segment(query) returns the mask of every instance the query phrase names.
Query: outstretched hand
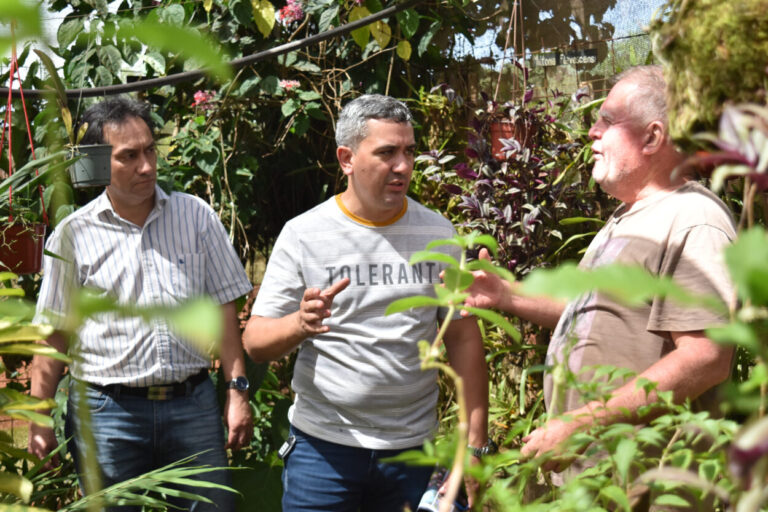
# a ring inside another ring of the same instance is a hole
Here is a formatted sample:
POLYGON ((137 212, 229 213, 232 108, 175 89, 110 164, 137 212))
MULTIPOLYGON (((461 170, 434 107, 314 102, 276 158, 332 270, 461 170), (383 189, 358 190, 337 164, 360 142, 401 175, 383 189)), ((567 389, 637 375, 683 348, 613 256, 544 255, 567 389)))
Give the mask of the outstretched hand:
MULTIPOLYGON (((465 306, 487 309, 492 308, 503 309, 502 305, 509 297, 512 293, 510 286, 507 282, 497 275, 483 270, 473 271, 474 280, 473 284, 465 291, 471 295, 465 299, 465 306)), ((487 249, 481 248, 479 254, 479 258, 487 261, 491 260, 490 255, 487 249)), ((461 314, 466 317, 469 313, 462 310, 461 314)))
POLYGON ((316 288, 310 288, 305 291, 300 306, 298 318, 299 323, 299 327, 307 336, 328 332, 330 328, 322 323, 324 319, 331 316, 330 308, 336 295, 347 287, 350 283, 350 278, 345 278, 340 280, 323 290, 316 288))

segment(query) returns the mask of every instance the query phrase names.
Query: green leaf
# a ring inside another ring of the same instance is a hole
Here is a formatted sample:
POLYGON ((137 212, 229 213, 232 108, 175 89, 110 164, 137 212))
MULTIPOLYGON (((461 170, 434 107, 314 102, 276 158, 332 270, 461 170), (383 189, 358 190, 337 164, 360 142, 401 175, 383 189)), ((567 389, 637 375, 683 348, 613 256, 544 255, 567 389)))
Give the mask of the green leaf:
MULTIPOLYGON (((301 100, 306 102, 321 99, 322 97, 320 94, 314 91, 302 91, 297 95, 301 100)), ((309 105, 306 106, 309 108, 309 105)))
POLYGON ((617 264, 604 265, 590 270, 580 269, 573 263, 566 263, 554 269, 534 269, 523 281, 519 291, 528 295, 541 295, 568 300, 572 300, 585 293, 596 291, 604 293, 628 305, 636 305, 648 300, 655 296, 665 296, 684 304, 705 306, 720 312, 727 311, 723 303, 717 298, 692 294, 677 285, 669 278, 653 276, 642 267, 617 264))
POLYGON ((441 27, 441 21, 433 21, 426 33, 424 34, 419 42, 417 50, 418 56, 421 57, 427 50, 432 39, 441 27))
POLYGON ((279 79, 275 76, 271 75, 264 78, 261 82, 261 90, 270 95, 275 95, 280 88, 279 83, 279 79))
POLYGON ((761 347, 759 336, 752 326, 738 321, 734 321, 727 325, 706 329, 706 335, 714 341, 725 344, 735 344, 743 347, 754 354, 759 353, 761 347))
POLYGON ((374 38, 378 44, 381 49, 386 48, 389 43, 391 39, 391 29, 388 24, 380 20, 370 25, 371 34, 374 38))
POLYGON ((457 267, 459 266, 459 262, 454 258, 444 253, 428 251, 418 251, 412 255, 409 261, 410 265, 425 261, 435 261, 444 263, 450 266, 457 267))
POLYGON ((176 26, 183 26, 185 21, 185 11, 183 6, 179 4, 170 4, 158 9, 158 21, 163 24, 168 24, 176 26))
POLYGON ((259 31, 265 39, 268 38, 272 31, 275 23, 275 6, 268 0, 251 0, 251 4, 253 9, 254 20, 259 31))
POLYGON ((385 311, 385 315, 389 315, 401 312, 418 307, 433 307, 442 305, 439 299, 427 296, 415 296, 413 297, 409 297, 397 300, 388 305, 385 311))
POLYGON ((337 18, 339 10, 339 5, 334 3, 334 4, 322 12, 319 22, 318 27, 321 33, 327 31, 337 18))
POLYGON ((571 225, 583 223, 595 223, 599 225, 604 225, 605 221, 601 219, 597 218, 581 217, 571 217, 569 218, 561 219, 559 222, 560 225, 571 225))
POLYGON ((113 45, 98 46, 97 54, 101 63, 111 72, 117 76, 120 72, 124 63, 120 51, 113 45))
POLYGON ((740 298, 744 301, 750 300, 753 305, 768 305, 768 264, 768 239, 764 230, 760 226, 752 229, 742 232, 737 240, 725 250, 725 259, 735 286, 739 293, 740 298))
POLYGON ((668 506, 675 507, 682 507, 687 510, 690 506, 690 504, 687 500, 680 496, 672 494, 662 494, 654 499, 654 505, 666 507, 668 506))
POLYGON ((162 316, 166 318, 169 325, 175 332, 185 339, 190 341, 201 350, 205 352, 217 353, 219 344, 223 330, 223 320, 220 306, 211 299, 207 298, 200 298, 186 303, 168 312, 161 312, 162 316))
POLYGON ((613 454, 614 462, 622 483, 626 483, 628 477, 631 464, 637 452, 637 443, 631 439, 625 438, 620 440, 613 454))
MULTIPOLYGON (((352 31, 351 34, 355 42, 361 49, 365 49, 369 40, 371 31, 370 29, 370 25, 366 25, 352 31)), ((366 17, 371 14, 367 8, 362 6, 356 6, 349 12, 349 21, 352 22, 366 17)))
POLYGON ((462 308, 474 315, 500 327, 514 340, 519 343, 521 339, 521 335, 518 329, 511 324, 505 317, 500 314, 493 311, 484 309, 465 306, 462 308))
POLYGON ((57 40, 60 50, 66 49, 84 29, 84 17, 77 17, 64 22, 60 25, 57 31, 57 40))
POLYGON ((0 343, 0 354, 12 354, 26 356, 32 356, 39 355, 48 357, 67 363, 71 361, 69 357, 50 346, 36 343, 0 343))
POLYGON ((469 287, 474 282, 474 277, 471 272, 454 267, 448 267, 445 271, 443 280, 447 289, 455 291, 462 291, 469 287))
POLYGON ((400 26, 403 36, 408 39, 414 36, 417 32, 420 20, 420 16, 417 11, 411 8, 396 13, 396 18, 400 26))
POLYGON ((311 73, 319 73, 323 70, 316 64, 306 61, 299 61, 292 65, 295 70, 311 73))
MULTIPOLYGON (((67 99, 64 85, 60 78, 53 62, 47 54, 37 49, 33 51, 35 52, 48 73, 50 79, 54 86, 54 90, 56 91, 56 97, 59 108, 60 111, 67 108, 67 99)), ((69 131, 71 133, 71 127, 69 131)))
POLYGON ((243 81, 238 90, 238 96, 244 96, 248 95, 258 86, 261 81, 261 77, 257 76, 254 76, 243 81))
POLYGON ((452 246, 458 246, 464 248, 467 246, 463 238, 457 235, 456 237, 448 239, 438 239, 428 242, 426 249, 430 250, 436 247, 449 245, 452 246))
POLYGON ((605 487, 600 490, 600 495, 603 496, 619 506, 626 511, 630 510, 629 500, 626 494, 622 489, 615 485, 610 485, 605 487))
POLYGON ((13 341, 34 341, 47 338, 53 331, 52 327, 47 325, 17 325, 6 329, 0 330, 0 343, 3 343, 13 341))
POLYGON ((510 282, 516 282, 515 276, 511 272, 504 268, 496 266, 489 261, 480 259, 477 259, 467 263, 466 268, 471 271, 480 270, 497 275, 502 278, 510 282))
POLYGON ((412 52, 411 44, 406 40, 402 40, 397 43, 396 52, 397 54, 402 60, 407 61, 409 60, 412 52))
POLYGON ((300 101, 295 98, 290 98, 284 102, 281 107, 281 111, 284 117, 287 118, 291 116, 301 105, 300 101))
POLYGON ((25 502, 29 502, 34 487, 31 481, 18 475, 6 472, 0 472, 0 489, 3 493, 12 494, 23 500, 25 502))
POLYGON ((147 20, 132 24, 128 23, 121 23, 118 33, 118 38, 124 40, 136 40, 153 49, 175 53, 185 59, 192 59, 202 67, 209 74, 223 82, 231 78, 231 69, 228 63, 229 59, 223 52, 218 42, 207 36, 201 34, 188 26, 178 26, 147 20))
POLYGON ((147 64, 159 75, 164 75, 166 72, 166 61, 164 56, 160 53, 156 51, 148 51, 146 54, 142 55, 142 60, 147 64))

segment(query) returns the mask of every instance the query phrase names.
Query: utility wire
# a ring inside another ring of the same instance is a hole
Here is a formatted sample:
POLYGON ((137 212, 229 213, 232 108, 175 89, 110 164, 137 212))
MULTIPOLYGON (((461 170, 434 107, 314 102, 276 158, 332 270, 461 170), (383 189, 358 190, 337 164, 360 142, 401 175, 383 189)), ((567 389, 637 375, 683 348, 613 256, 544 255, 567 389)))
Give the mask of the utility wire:
MULTIPOLYGON (((375 22, 416 5, 421 0, 409 0, 400 4, 390 7, 366 17, 335 28, 300 40, 294 41, 238 59, 233 60, 229 63, 235 69, 277 56, 315 44, 375 22)), ((194 70, 156 78, 141 80, 130 83, 90 88, 69 89, 65 91, 67 97, 73 98, 115 95, 175 84, 181 82, 197 80, 205 75, 205 70, 194 70)), ((24 96, 30 98, 38 98, 52 94, 51 90, 32 89, 24 91, 24 96)), ((8 96, 8 88, 0 88, 0 97, 8 96)), ((20 97, 20 92, 16 90, 11 92, 13 97, 20 97)))

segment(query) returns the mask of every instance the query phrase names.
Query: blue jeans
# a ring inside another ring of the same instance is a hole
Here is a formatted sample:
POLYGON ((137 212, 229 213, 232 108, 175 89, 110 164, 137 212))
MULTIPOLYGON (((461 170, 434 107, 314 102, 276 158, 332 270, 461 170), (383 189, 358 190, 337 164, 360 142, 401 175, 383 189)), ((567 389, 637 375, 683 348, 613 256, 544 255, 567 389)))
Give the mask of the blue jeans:
MULTIPOLYGON (((190 396, 161 401, 155 401, 133 396, 118 396, 114 398, 91 387, 85 387, 85 403, 90 410, 92 429, 95 442, 95 456, 102 473, 102 488, 142 474, 203 451, 189 464, 226 467, 228 463, 224 448, 225 438, 216 392, 210 379, 206 379, 193 390, 190 396)), ((234 511, 234 494, 227 491, 192 486, 178 488, 211 498, 212 504, 170 497, 169 502, 182 508, 197 512, 210 511, 234 511)), ((72 438, 69 448, 80 471, 82 458, 89 453, 78 435, 79 425, 77 410, 79 384, 72 383, 70 390, 67 418, 67 436, 72 438)), ((200 474, 191 478, 223 484, 232 485, 228 469, 200 474)), ((140 507, 110 507, 116 512, 140 511, 140 507)))
POLYGON ((401 511, 407 503, 414 511, 426 489, 433 468, 382 463, 380 459, 394 456, 406 450, 373 450, 341 445, 321 440, 304 433, 292 426, 290 430, 296 441, 294 448, 284 459, 285 464, 282 477, 284 490, 282 501, 283 512, 303 511, 362 512, 392 512, 401 511))

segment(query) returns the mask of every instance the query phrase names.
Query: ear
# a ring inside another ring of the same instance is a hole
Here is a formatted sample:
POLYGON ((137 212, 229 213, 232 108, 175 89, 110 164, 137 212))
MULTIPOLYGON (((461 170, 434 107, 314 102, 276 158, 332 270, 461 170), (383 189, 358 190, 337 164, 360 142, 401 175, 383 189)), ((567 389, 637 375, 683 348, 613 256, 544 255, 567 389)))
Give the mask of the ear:
POLYGON ((648 155, 656 153, 665 145, 667 138, 665 127, 661 121, 652 121, 646 128, 643 135, 643 154, 648 155))
POLYGON ((336 155, 339 162, 342 170, 344 174, 348 176, 352 174, 352 164, 354 157, 354 153, 352 149, 346 146, 338 146, 336 151, 336 155))

